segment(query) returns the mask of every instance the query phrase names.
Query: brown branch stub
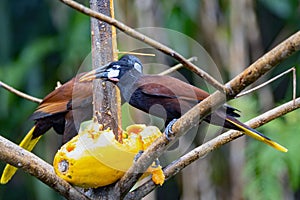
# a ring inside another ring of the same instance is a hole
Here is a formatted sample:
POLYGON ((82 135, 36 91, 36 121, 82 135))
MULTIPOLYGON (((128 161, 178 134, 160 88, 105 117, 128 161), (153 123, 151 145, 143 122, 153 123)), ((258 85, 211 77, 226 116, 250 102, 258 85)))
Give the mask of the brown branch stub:
POLYGON ((22 169, 26 172, 36 177, 43 182, 52 188, 66 198, 70 200, 76 200, 78 199, 86 200, 90 199, 86 197, 68 183, 57 176, 54 171, 52 166, 33 154, 23 149, 15 144, 4 138, 0 136, 0 159, 14 166, 18 167, 22 169))

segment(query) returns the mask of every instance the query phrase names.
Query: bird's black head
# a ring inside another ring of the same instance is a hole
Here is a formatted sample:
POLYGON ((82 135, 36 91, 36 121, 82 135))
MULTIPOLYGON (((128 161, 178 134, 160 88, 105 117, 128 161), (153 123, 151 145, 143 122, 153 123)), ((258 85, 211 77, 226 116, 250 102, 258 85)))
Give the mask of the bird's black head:
POLYGON ((87 81, 102 78, 100 79, 107 80, 108 80, 115 83, 119 82, 119 81, 123 75, 132 70, 136 73, 138 73, 142 74, 143 67, 142 64, 139 59, 134 56, 130 55, 125 55, 118 60, 119 61, 112 62, 104 66, 102 66, 89 72, 82 77, 81 76, 80 81, 87 81))

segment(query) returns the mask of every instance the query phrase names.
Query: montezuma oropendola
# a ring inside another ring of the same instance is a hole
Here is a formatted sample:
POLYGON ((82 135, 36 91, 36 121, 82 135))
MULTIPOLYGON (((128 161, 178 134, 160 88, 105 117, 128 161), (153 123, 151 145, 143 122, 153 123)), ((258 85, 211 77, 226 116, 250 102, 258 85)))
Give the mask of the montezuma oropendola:
MULTIPOLYGON (((125 55, 120 60, 98 68, 89 72, 80 78, 80 81, 88 81, 99 78, 109 81, 115 84, 119 87, 123 99, 131 105, 147 113, 151 110, 151 114, 166 119, 166 123, 168 123, 175 119, 179 118, 191 108, 202 100, 208 97, 209 93, 175 78, 169 76, 151 75, 144 75, 142 71, 143 66, 139 59, 131 55, 125 55)), ((204 121, 227 128, 241 131, 246 134, 271 146, 280 151, 286 152, 287 149, 273 141, 256 130, 244 124, 235 118, 239 116, 236 109, 227 105, 223 105, 204 119, 204 121)))
MULTIPOLYGON (((31 151, 43 134, 45 134, 52 126, 56 133, 63 135, 63 143, 67 142, 72 138, 78 133, 74 119, 74 115, 76 115, 76 120, 78 120, 78 124, 84 121, 88 120, 92 118, 92 82, 77 82, 78 78, 82 76, 80 73, 79 75, 62 85, 50 93, 44 98, 30 118, 35 121, 35 124, 27 134, 21 142, 19 146, 29 151, 31 151), (75 100, 77 102, 72 102, 75 100)), ((4 170, 1 178, 0 183, 3 184, 7 183, 16 172, 17 168, 8 164, 7 164, 4 170)))
MULTIPOLYGON (((20 143, 19 146, 29 151, 31 151, 43 134, 45 134, 51 127, 59 134, 63 135, 63 143, 65 143, 78 134, 78 127, 81 122, 88 120, 92 118, 92 82, 78 82, 78 79, 86 73, 82 73, 72 79, 50 93, 42 100, 35 112, 31 115, 30 119, 34 120, 35 124, 20 143)), ((7 164, 2 174, 0 182, 2 184, 6 184, 16 172, 17 168, 8 164, 7 164)))

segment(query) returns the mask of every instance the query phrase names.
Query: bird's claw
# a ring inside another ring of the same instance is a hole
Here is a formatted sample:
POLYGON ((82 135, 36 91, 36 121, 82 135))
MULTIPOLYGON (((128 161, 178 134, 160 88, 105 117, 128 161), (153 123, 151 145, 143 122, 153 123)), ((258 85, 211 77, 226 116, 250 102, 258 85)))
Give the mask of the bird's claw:
POLYGON ((160 162, 158 158, 156 160, 155 158, 154 165, 150 166, 153 168, 158 168, 160 166, 160 162))
MULTIPOLYGON (((144 152, 145 151, 141 150, 135 155, 134 160, 134 162, 138 162, 137 161, 141 156, 144 152)), ((153 168, 158 168, 160 166, 160 162, 158 158, 156 160, 155 158, 154 165, 150 166, 153 168)))
POLYGON ((141 150, 135 155, 134 160, 135 163, 141 156, 144 152, 145 151, 141 150))
POLYGON ((177 120, 178 119, 173 119, 167 126, 165 130, 165 135, 168 140, 171 140, 170 137, 173 136, 174 132, 173 133, 172 128, 174 124, 177 120))

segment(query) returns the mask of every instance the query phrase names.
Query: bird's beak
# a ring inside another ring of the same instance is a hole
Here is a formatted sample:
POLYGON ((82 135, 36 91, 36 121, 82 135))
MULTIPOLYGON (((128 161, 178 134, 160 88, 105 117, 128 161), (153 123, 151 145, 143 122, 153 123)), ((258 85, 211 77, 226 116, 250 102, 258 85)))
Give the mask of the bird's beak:
POLYGON ((80 76, 79 82, 86 82, 101 78, 102 79, 104 79, 108 77, 108 72, 104 70, 106 69, 102 67, 100 68, 98 68, 93 70, 89 72, 88 72, 81 77, 80 76))

